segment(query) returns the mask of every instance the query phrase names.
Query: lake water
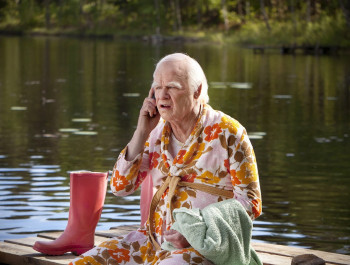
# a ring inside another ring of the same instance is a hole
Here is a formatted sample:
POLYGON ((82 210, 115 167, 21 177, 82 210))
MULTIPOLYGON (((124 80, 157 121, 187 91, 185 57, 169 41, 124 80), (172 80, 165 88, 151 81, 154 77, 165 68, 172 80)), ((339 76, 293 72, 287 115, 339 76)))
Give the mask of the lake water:
MULTIPOLYGON (((263 214, 254 223, 253 240, 350 254, 350 55, 327 56, 281 55, 276 52, 255 55, 251 50, 228 46, 198 43, 153 45, 148 43, 51 38, 0 37, 0 240, 32 236, 40 232, 63 230, 67 222, 69 202, 69 180, 68 171, 77 170, 106 171, 111 169, 120 151, 131 137, 136 125, 139 109, 150 87, 155 63, 166 54, 178 51, 185 52, 198 60, 203 67, 210 84, 209 94, 212 107, 223 111, 240 121, 246 128, 252 140, 258 162, 263 200, 263 214)), ((109 190, 98 229, 102 230, 125 224, 136 224, 140 221, 139 208, 139 193, 123 198, 114 197, 109 190)))

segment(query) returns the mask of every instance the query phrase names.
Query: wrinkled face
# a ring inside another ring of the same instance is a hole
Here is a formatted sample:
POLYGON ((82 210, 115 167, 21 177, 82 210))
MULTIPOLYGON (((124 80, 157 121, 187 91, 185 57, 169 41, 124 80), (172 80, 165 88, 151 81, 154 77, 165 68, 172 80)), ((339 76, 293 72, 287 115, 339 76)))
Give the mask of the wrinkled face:
POLYGON ((190 88, 186 72, 187 72, 187 68, 185 62, 179 61, 167 61, 160 64, 154 73, 154 78, 152 86, 154 88, 157 107, 160 114, 163 119, 170 122, 179 122, 186 120, 186 116, 192 114, 197 101, 195 97, 193 89, 190 88))

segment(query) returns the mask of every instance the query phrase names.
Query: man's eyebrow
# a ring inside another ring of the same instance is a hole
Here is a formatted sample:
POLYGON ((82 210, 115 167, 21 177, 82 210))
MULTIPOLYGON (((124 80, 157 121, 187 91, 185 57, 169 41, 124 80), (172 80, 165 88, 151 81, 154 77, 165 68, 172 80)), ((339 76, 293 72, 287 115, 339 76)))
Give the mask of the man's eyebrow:
POLYGON ((151 87, 154 88, 158 86, 158 82, 153 81, 151 87))
POLYGON ((181 84, 179 82, 173 81, 166 84, 167 87, 173 87, 182 88, 181 84))
MULTIPOLYGON (((173 87, 182 88, 182 87, 180 83, 175 81, 172 81, 166 84, 167 87, 173 87)), ((153 81, 151 86, 152 88, 156 88, 156 87, 160 86, 158 82, 154 81, 153 81)))

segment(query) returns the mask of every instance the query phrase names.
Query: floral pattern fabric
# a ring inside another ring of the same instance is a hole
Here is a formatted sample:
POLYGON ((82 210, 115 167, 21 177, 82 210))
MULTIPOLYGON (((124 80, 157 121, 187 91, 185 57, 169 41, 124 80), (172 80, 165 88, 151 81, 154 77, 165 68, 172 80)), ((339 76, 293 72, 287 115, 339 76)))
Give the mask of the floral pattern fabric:
MULTIPOLYGON (((162 119, 157 126, 151 133, 143 151, 132 161, 126 161, 125 156, 127 147, 122 151, 114 167, 113 173, 110 184, 112 192, 117 196, 126 196, 132 194, 139 186, 149 173, 152 177, 153 184, 156 189, 160 187, 169 174, 173 176, 181 176, 181 181, 193 182, 233 191, 234 198, 243 205, 252 220, 261 215, 261 199, 256 158, 251 144, 245 129, 238 121, 219 111, 214 110, 208 105, 204 105, 196 124, 192 132, 175 157, 169 152, 168 148, 171 137, 171 126, 162 119)), ((187 248, 170 252, 164 250, 156 251, 149 238, 147 229, 140 229, 122 237, 114 238, 85 253, 73 261, 71 264, 187 264, 212 264, 192 248, 187 248)), ((164 193, 155 211, 153 223, 155 230, 155 238, 160 245, 164 242, 163 231, 170 229, 172 224, 170 208, 170 202, 173 209, 182 207, 202 209, 210 204, 226 200, 221 196, 213 195, 187 187, 177 187, 172 202, 167 200, 168 188, 164 193)), ((149 226, 148 221, 145 226, 149 226)))

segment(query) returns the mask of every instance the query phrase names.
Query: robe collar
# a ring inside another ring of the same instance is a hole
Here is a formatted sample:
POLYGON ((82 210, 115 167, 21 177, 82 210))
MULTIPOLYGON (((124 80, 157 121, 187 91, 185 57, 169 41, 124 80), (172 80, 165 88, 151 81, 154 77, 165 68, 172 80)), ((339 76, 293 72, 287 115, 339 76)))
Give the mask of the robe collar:
POLYGON ((207 104, 203 104, 201 108, 200 113, 197 120, 195 125, 190 135, 180 149, 174 159, 168 150, 170 138, 172 132, 171 127, 169 122, 165 122, 161 138, 161 153, 162 161, 164 165, 161 169, 164 174, 168 175, 169 173, 173 175, 178 175, 178 170, 187 168, 195 158, 197 158, 199 148, 202 149, 202 145, 204 145, 202 136, 200 137, 203 131, 204 127, 204 121, 209 107, 207 104))

